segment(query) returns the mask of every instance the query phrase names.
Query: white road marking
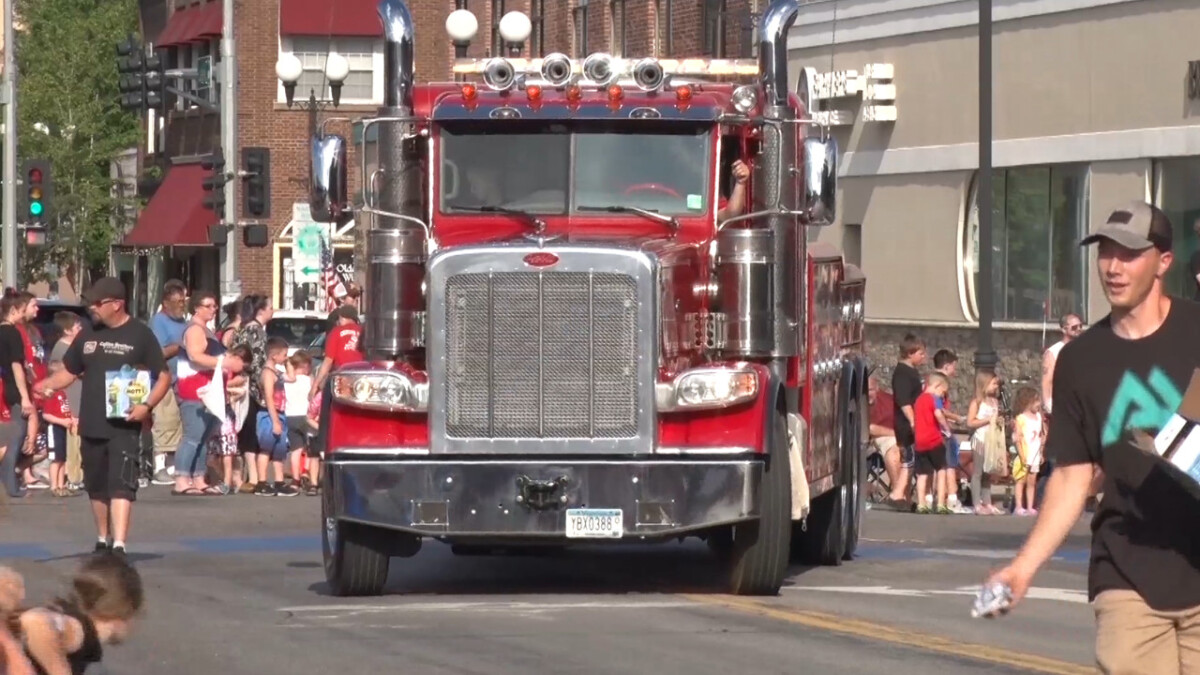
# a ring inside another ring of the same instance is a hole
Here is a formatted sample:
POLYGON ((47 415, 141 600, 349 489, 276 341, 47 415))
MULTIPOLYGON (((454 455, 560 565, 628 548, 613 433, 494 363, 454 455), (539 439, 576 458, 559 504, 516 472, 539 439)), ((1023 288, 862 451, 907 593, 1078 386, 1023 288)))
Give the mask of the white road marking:
MULTIPOLYGON (((904 597, 930 597, 942 595, 963 596, 974 596, 981 587, 977 586, 964 586, 949 590, 927 589, 904 589, 887 586, 842 587, 832 586, 819 587, 801 586, 788 586, 784 590, 795 591, 810 591, 904 597)), ((1027 599, 1052 601, 1076 604, 1088 604, 1087 591, 1069 589, 1031 587, 1026 595, 1027 599)))

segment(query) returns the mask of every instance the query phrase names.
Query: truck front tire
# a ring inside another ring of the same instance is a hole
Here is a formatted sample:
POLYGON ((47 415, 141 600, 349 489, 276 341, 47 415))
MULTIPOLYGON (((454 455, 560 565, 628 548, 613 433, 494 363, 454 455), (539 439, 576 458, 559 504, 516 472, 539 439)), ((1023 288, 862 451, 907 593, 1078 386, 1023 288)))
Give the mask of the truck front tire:
POLYGON ((375 596, 381 594, 387 581, 390 557, 386 552, 384 533, 353 523, 342 522, 333 516, 328 504, 332 490, 327 489, 323 492, 322 507, 322 544, 325 575, 332 594, 336 596, 375 596))
POLYGON ((760 516, 758 520, 734 526, 731 550, 729 556, 731 593, 742 595, 777 595, 786 576, 791 538, 791 481, 786 416, 781 412, 771 412, 775 417, 771 427, 770 452, 765 466, 760 497, 760 516))

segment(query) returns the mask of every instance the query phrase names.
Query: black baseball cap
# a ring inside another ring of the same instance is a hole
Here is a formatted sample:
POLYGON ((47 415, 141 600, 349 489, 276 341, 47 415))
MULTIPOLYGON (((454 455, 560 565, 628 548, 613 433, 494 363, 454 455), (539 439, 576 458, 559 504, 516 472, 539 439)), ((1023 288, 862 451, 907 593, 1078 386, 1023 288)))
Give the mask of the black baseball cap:
POLYGON ((94 282, 89 288, 82 293, 82 297, 89 306, 107 300, 115 299, 124 301, 126 298, 126 289, 124 284, 116 277, 104 277, 94 282))
POLYGON ((1113 241, 1123 247, 1139 251, 1153 247, 1162 252, 1171 251, 1173 243, 1172 226, 1166 214, 1152 204, 1140 201, 1134 201, 1113 211, 1104 225, 1080 242, 1081 247, 1106 239, 1113 241))

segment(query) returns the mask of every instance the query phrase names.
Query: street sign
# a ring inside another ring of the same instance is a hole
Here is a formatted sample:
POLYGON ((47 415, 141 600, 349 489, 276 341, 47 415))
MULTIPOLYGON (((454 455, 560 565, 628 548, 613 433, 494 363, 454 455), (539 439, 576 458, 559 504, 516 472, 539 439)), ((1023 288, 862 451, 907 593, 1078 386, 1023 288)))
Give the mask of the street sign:
POLYGON ((321 253, 323 248, 331 246, 328 225, 315 222, 299 222, 294 229, 293 266, 295 283, 319 283, 321 276, 321 253))
POLYGON ((202 56, 197 59, 197 70, 198 88, 207 88, 211 82, 211 72, 212 58, 210 54, 206 56, 202 56))

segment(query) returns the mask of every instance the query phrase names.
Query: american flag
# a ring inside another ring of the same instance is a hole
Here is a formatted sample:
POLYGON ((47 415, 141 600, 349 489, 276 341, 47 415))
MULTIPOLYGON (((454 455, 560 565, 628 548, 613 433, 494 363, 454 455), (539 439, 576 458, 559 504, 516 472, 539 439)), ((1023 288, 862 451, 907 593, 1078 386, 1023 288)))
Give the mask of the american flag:
POLYGON ((336 266, 334 262, 332 242, 323 241, 321 247, 321 283, 326 295, 325 311, 329 312, 334 310, 338 305, 338 299, 346 294, 346 290, 336 270, 336 266))

